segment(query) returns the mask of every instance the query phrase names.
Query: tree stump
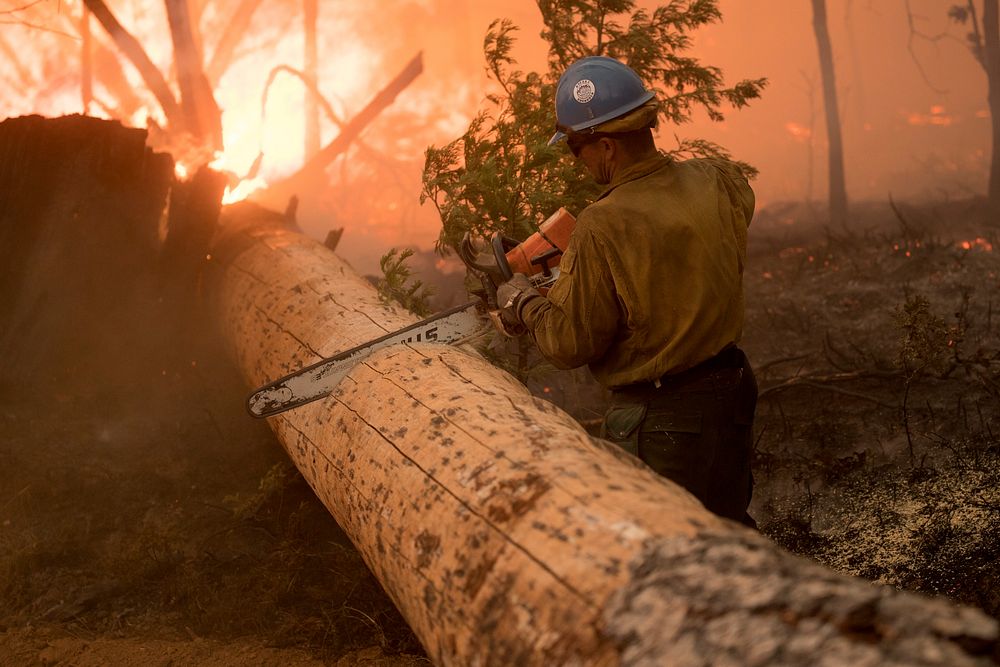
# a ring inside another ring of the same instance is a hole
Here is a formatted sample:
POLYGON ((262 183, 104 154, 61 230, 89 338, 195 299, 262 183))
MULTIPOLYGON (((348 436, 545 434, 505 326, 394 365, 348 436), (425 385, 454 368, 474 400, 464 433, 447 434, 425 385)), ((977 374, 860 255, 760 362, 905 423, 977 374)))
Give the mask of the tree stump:
POLYGON ((145 146, 146 130, 124 128, 121 124, 77 115, 51 119, 34 116, 9 119, 0 124, 0 378, 13 383, 68 373, 92 353, 98 356, 122 347, 120 332, 136 314, 130 311, 131 296, 155 264, 159 246, 158 229, 167 193, 174 178, 172 157, 154 153, 145 146))

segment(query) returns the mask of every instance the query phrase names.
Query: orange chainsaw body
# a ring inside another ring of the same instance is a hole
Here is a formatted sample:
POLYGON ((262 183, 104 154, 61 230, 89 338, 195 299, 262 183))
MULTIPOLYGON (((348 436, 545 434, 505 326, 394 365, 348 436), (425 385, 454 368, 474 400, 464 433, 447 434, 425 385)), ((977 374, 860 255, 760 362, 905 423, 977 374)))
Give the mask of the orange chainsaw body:
POLYGON ((567 247, 576 222, 576 218, 564 208, 560 208, 540 225, 539 230, 505 254, 512 273, 522 273, 528 276, 534 276, 541 272, 548 274, 552 268, 557 267, 567 247))

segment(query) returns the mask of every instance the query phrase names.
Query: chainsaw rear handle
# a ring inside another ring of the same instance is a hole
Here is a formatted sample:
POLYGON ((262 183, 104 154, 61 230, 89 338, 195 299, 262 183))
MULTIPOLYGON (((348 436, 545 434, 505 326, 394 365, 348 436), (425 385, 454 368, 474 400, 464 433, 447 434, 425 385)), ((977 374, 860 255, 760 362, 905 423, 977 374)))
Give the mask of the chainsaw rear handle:
POLYGON ((513 274, 506 254, 519 246, 519 241, 505 236, 496 231, 492 236, 491 243, 498 268, 505 282, 513 279, 513 274))

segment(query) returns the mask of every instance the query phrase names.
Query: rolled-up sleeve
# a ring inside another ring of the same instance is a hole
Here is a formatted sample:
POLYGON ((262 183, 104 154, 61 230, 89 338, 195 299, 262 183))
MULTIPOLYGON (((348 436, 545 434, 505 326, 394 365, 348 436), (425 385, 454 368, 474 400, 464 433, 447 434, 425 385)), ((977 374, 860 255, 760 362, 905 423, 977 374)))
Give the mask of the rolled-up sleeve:
POLYGON ((564 369, 576 368, 601 358, 614 340, 622 314, 606 252, 599 240, 588 228, 582 215, 559 266, 561 274, 546 297, 533 299, 525 304, 521 314, 525 324, 542 355, 556 367, 564 369))

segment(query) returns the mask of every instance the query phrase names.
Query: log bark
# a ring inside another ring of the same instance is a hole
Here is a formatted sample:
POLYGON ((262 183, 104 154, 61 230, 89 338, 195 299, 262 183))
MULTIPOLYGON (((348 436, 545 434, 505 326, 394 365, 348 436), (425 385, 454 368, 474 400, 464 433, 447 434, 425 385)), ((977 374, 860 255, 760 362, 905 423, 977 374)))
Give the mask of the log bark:
MULTIPOLYGON (((997 650, 997 624, 980 613, 841 576, 784 552, 759 535, 707 513, 693 497, 612 446, 592 438, 567 415, 467 348, 409 343, 385 349, 360 363, 329 397, 270 419, 271 427, 314 490, 352 540, 422 642, 432 660, 438 665, 606 665, 807 664, 824 657, 830 664, 929 665, 989 664, 997 650)), ((226 209, 213 252, 214 276, 208 283, 218 321, 250 388, 414 321, 411 315, 382 303, 372 287, 323 245, 287 228, 283 217, 246 203, 226 209)))

